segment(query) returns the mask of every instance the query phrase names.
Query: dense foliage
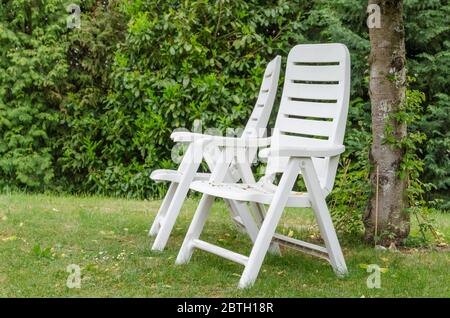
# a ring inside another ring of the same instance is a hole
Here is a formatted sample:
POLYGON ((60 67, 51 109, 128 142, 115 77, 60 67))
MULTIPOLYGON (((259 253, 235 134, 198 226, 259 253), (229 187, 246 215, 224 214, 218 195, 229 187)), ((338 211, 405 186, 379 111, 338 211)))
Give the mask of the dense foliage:
POLYGON ((63 98, 64 83, 67 79, 68 67, 66 60, 67 42, 60 40, 67 30, 61 20, 61 1, 52 0, 45 3, 27 3, 23 1, 2 1, 0 13, 0 173, 0 186, 18 185, 34 189, 43 189, 50 185, 55 173, 55 149, 52 144, 62 132, 59 126, 59 119, 63 98))
MULTIPOLYGON (((0 10, 0 188, 20 188, 34 191, 57 190, 137 197, 158 196, 161 189, 149 180, 149 171, 161 167, 172 167, 170 132, 177 127, 192 129, 193 120, 200 119, 204 127, 238 127, 244 124, 253 106, 261 76, 266 63, 278 53, 285 58, 290 48, 297 43, 318 42, 342 42, 348 46, 352 54, 352 101, 346 138, 347 152, 343 157, 334 192, 329 200, 342 231, 357 232, 370 190, 368 186, 368 146, 370 142, 370 106, 367 93, 367 60, 369 45, 366 22, 366 0, 280 0, 275 2, 258 0, 197 0, 73 1, 81 6, 81 28, 69 29, 66 25, 66 1, 58 0, 38 1, 2 0, 0 10)), ((421 103, 421 116, 409 130, 425 132, 427 140, 412 150, 416 169, 415 179, 434 184, 435 188, 422 194, 425 200, 441 197, 440 208, 449 209, 450 159, 449 111, 450 29, 446 21, 450 11, 450 6, 446 0, 405 0, 408 65, 409 74, 417 79, 410 88, 424 93, 425 102, 421 103)))
MULTIPOLYGON (((156 168, 173 166, 170 155, 172 146, 169 137, 173 129, 183 127, 191 129, 195 119, 202 120, 202 127, 215 127, 219 128, 240 126, 251 111, 266 62, 278 53, 285 55, 291 43, 302 41, 298 21, 299 10, 289 2, 281 6, 271 5, 259 6, 258 2, 238 1, 221 2, 213 1, 137 1, 122 7, 123 12, 129 17, 128 31, 125 41, 116 52, 111 76, 112 84, 96 126, 99 137, 89 139, 93 155, 84 165, 92 170, 89 181, 95 191, 120 195, 146 196, 149 189, 155 194, 156 185, 149 180, 149 171, 156 168)), ((71 149, 82 157, 85 148, 71 149)))

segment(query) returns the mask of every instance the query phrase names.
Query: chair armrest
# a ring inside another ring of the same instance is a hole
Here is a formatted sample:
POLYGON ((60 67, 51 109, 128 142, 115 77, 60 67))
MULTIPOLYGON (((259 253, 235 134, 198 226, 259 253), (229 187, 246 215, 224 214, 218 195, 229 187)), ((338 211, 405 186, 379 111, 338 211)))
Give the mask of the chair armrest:
POLYGON ((226 137, 209 135, 189 132, 179 131, 171 134, 171 138, 175 142, 192 142, 201 139, 205 139, 209 141, 207 143, 222 147, 233 148, 261 147, 264 147, 270 145, 270 138, 244 137, 226 137))
POLYGON ((193 142, 196 140, 202 139, 202 138, 206 137, 210 137, 210 135, 206 135, 198 133, 194 133, 186 131, 176 131, 172 133, 170 137, 174 142, 193 142))
POLYGON ((220 147, 233 148, 254 148, 265 147, 269 146, 271 142, 270 137, 266 138, 250 137, 228 137, 213 136, 205 138, 213 144, 220 147))
POLYGON ((331 157, 339 155, 345 151, 345 146, 341 145, 331 145, 329 146, 321 146, 313 147, 315 146, 284 147, 277 149, 271 149, 269 154, 270 156, 289 157, 331 157))

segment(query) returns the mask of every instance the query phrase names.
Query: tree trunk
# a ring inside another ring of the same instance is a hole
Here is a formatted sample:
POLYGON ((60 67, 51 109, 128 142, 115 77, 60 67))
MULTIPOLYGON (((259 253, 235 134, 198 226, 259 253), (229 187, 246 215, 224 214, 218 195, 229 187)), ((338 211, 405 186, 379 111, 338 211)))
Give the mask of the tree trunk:
POLYGON ((372 167, 371 175, 372 193, 369 207, 364 218, 365 228, 365 236, 368 241, 383 245, 388 245, 393 242, 397 244, 409 234, 409 216, 405 209, 407 205, 407 196, 406 192, 407 180, 400 178, 398 174, 404 151, 384 142, 384 137, 387 125, 391 125, 393 129, 392 135, 398 140, 406 136, 406 125, 392 120, 386 120, 390 115, 398 111, 401 104, 405 99, 406 90, 405 47, 405 40, 403 20, 403 0, 369 0, 369 4, 379 5, 381 21, 377 28, 369 28, 371 47, 371 52, 369 60, 370 72, 369 92, 371 101, 372 117, 372 131, 373 141, 370 156, 372 167))

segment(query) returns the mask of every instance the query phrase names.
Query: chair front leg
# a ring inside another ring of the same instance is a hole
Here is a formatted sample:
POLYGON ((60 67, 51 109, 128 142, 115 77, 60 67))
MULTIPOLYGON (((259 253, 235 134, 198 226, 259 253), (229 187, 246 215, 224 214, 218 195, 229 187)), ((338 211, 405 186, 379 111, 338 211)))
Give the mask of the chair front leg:
POLYGON ((287 202, 289 194, 295 183, 299 170, 299 158, 290 158, 287 167, 281 179, 264 220, 261 227, 239 283, 239 288, 245 288, 251 286, 257 278, 260 269, 282 214, 287 202))
MULTIPOLYGON (((248 208, 242 209, 240 214, 241 218, 244 223, 246 222, 245 226, 249 235, 254 243, 256 236, 263 221, 265 213, 264 212, 264 208, 263 204, 251 202, 250 207, 253 212, 252 214, 248 208), (256 229, 255 234, 252 234, 252 229, 256 229)), ((245 184, 255 184, 256 182, 253 175, 250 162, 240 161, 237 165, 239 171, 245 184)), ((269 248, 269 253, 276 255, 281 255, 281 251, 277 242, 272 242, 269 248)))
POLYGON ((170 185, 156 216, 149 230, 148 235, 151 236, 155 236, 158 232, 160 228, 160 224, 166 214, 167 211, 175 193, 178 184, 174 182, 173 181, 170 185))
POLYGON ((201 162, 202 155, 204 144, 201 140, 190 144, 179 168, 182 175, 181 181, 176 188, 166 213, 160 225, 158 233, 151 249, 153 250, 162 251, 165 247, 178 215, 189 190, 190 185, 193 180, 201 162))
POLYGON ((300 167, 304 181, 310 197, 310 201, 318 223, 322 238, 324 239, 330 261, 335 273, 339 276, 347 275, 347 269, 344 257, 332 221, 317 175, 311 158, 302 158, 300 167))
POLYGON ((189 228, 179 252, 176 260, 176 264, 183 264, 188 263, 193 253, 193 248, 191 245, 191 241, 199 238, 201 233, 203 229, 215 198, 215 197, 205 194, 203 194, 193 218, 189 228))
MULTIPOLYGON (((193 252, 193 248, 191 244, 192 240, 199 238, 203 229, 215 198, 211 195, 203 194, 195 213, 183 242, 176 260, 176 264, 183 264, 189 262, 193 252)), ((232 158, 227 156, 226 152, 221 152, 220 157, 211 174, 210 181, 219 183, 226 179, 227 177, 232 158)))

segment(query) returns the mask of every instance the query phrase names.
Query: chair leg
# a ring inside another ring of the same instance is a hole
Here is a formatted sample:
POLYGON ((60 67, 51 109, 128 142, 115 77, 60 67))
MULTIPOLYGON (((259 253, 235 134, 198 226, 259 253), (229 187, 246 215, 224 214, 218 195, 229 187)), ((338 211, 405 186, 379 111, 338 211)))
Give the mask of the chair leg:
POLYGON ((320 184, 311 159, 303 159, 300 165, 302 175, 310 197, 311 205, 314 211, 318 223, 322 238, 324 239, 331 265, 338 276, 342 276, 347 274, 347 269, 344 257, 332 221, 320 184))
POLYGON ((203 194, 190 225, 190 226, 184 240, 179 252, 176 260, 176 264, 183 264, 188 263, 191 257, 193 252, 193 248, 191 246, 191 241, 199 238, 211 209, 211 207, 214 201, 215 197, 205 194, 203 194))
POLYGON ((299 172, 299 158, 290 158, 287 168, 282 177, 276 191, 271 204, 263 222, 243 273, 240 280, 239 285, 240 288, 245 288, 250 286, 253 284, 257 277, 263 261, 269 247, 285 206, 287 202, 289 194, 292 189, 299 172))
POLYGON ((151 236, 155 236, 158 232, 160 228, 160 222, 163 220, 166 213, 174 195, 178 184, 173 182, 170 185, 156 216, 149 230, 148 235, 151 236))
POLYGON ((188 148, 179 167, 179 171, 181 172, 182 176, 181 180, 177 187, 163 220, 160 224, 160 228, 153 244, 152 250, 162 251, 165 247, 178 215, 186 197, 190 186, 201 163, 204 144, 202 140, 200 140, 196 143, 191 143, 188 148))
POLYGON ((238 214, 246 230, 246 231, 253 243, 255 242, 259 230, 258 226, 255 221, 245 202, 233 201, 231 201, 233 205, 238 212, 238 214))
MULTIPOLYGON (((257 203, 252 202, 251 205, 252 209, 254 212, 255 219, 259 227, 260 227, 263 221, 266 214, 266 212, 263 204, 257 203)), ((268 252, 270 254, 274 255, 281 256, 281 250, 279 244, 276 242, 272 241, 269 247, 268 252)))
POLYGON ((189 187, 194 178, 196 172, 200 164, 193 161, 185 170, 181 181, 178 185, 174 195, 171 201, 168 209, 166 215, 165 215, 158 233, 152 247, 152 250, 162 251, 165 247, 176 220, 179 214, 181 207, 184 202, 188 192, 189 191, 189 187))
MULTIPOLYGON (((211 207, 214 201, 215 197, 205 194, 203 194, 195 213, 176 260, 176 264, 181 264, 189 262, 193 252, 193 249, 191 245, 191 240, 199 238, 211 209, 211 207)), ((232 157, 227 155, 225 152, 221 152, 220 156, 211 174, 210 181, 215 182, 221 182, 227 178, 229 167, 231 163, 232 157)))

